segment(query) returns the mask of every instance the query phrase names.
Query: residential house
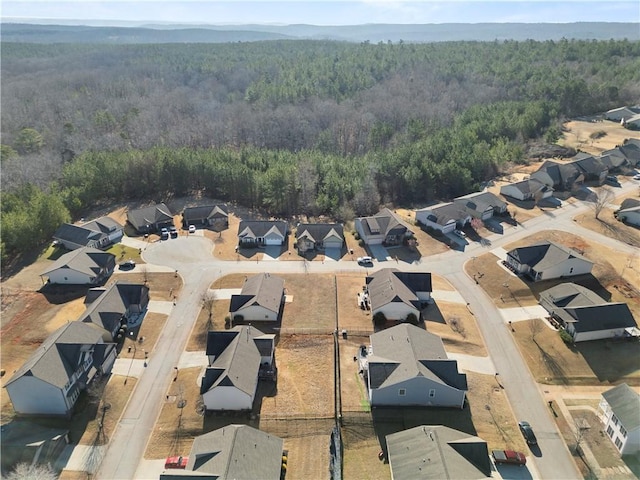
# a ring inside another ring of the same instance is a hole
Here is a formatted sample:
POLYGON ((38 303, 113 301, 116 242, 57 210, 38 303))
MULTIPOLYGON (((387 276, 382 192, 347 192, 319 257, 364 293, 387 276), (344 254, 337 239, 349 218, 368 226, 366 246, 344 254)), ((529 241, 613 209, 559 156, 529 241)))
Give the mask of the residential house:
POLYGON ((113 272, 115 268, 115 255, 96 249, 88 247, 84 247, 65 254, 58 258, 51 266, 41 273, 41 277, 47 277, 50 284, 89 285, 95 285, 99 284, 110 276, 113 272))
POLYGON ((185 208, 182 215, 184 228, 186 228, 190 225, 210 227, 214 227, 221 229, 228 227, 228 210, 227 205, 221 204, 217 204, 215 205, 210 205, 190 207, 185 208))
POLYGON ((399 245, 403 243, 405 239, 412 235, 411 227, 394 212, 387 208, 385 208, 373 216, 356 218, 355 223, 355 227, 361 239, 368 245, 399 245))
POLYGON ((368 391, 368 398, 371 406, 419 406, 463 408, 467 389, 466 375, 458 372, 457 361, 448 359, 441 338, 414 325, 403 323, 373 334, 370 338, 371 344, 365 361, 361 365, 368 391))
POLYGON ((392 480, 439 479, 473 480, 491 478, 492 468, 487 443, 479 437, 462 432, 443 425, 423 425, 395 433, 386 436, 387 456, 390 468, 392 480))
POLYGON ((607 434, 618 450, 622 455, 637 454, 640 450, 640 395, 624 383, 602 393, 602 397, 599 406, 599 416, 605 427, 607 434))
POLYGON ((553 187, 545 184, 534 178, 530 178, 522 181, 503 185, 500 189, 500 194, 504 196, 513 198, 522 201, 535 201, 536 203, 544 199, 552 196, 553 192, 553 187))
POLYGON ((142 208, 131 210, 127 212, 127 219, 137 232, 143 234, 158 232, 163 228, 167 228, 174 225, 173 216, 169 208, 163 203, 142 208))
POLYGON ((341 250, 344 244, 344 233, 342 224, 299 224, 296 229, 296 245, 300 253, 304 253, 308 251, 322 251, 328 249, 341 250))
POLYGON ((607 111, 604 115, 605 119, 618 122, 621 122, 630 118, 640 113, 640 109, 634 107, 630 107, 624 106, 607 111))
POLYGON ((506 257, 507 264, 513 268, 516 273, 526 275, 535 281, 546 280, 586 274, 590 273, 593 266, 592 262, 574 250, 552 242, 543 242, 532 245, 518 248, 508 251, 506 257))
POLYGON ((416 222, 427 227, 441 231, 443 233, 451 233, 457 228, 462 228, 470 222, 472 217, 459 203, 441 203, 439 204, 423 208, 415 211, 416 222))
POLYGON ((239 225, 238 231, 239 247, 280 246, 286 243, 286 239, 288 232, 287 222, 281 221, 253 220, 242 220, 239 225))
POLYGON ((161 480, 178 480, 188 478, 225 480, 280 480, 283 476, 283 439, 246 425, 232 424, 196 437, 191 448, 185 471, 164 471, 160 476, 161 480))
POLYGON ((207 410, 251 410, 255 396, 259 378, 268 378, 274 380, 276 376, 275 363, 275 334, 264 334, 253 326, 237 326, 229 330, 208 332, 206 351, 208 359, 208 366, 202 379, 200 392, 204 403, 207 410))
POLYGON ((581 170, 571 163, 560 163, 548 160, 543 163, 541 167, 535 172, 530 177, 552 188, 557 191, 572 191, 584 182, 584 176, 581 170))
POLYGON ((33 415, 71 416, 75 404, 80 394, 96 376, 109 373, 117 355, 115 344, 111 343, 111 338, 104 330, 94 325, 74 321, 64 325, 49 336, 17 371, 5 385, 16 414, 33 415))
POLYGON ((95 324, 108 332, 113 340, 117 340, 119 329, 125 325, 138 324, 146 312, 149 300, 149 288, 141 284, 131 284, 118 282, 106 287, 90 288, 85 299, 86 308, 78 321, 95 324))
POLYGON ((281 307, 284 301, 284 280, 280 277, 274 276, 268 273, 261 273, 248 278, 245 282, 243 286, 240 294, 231 296, 230 308, 230 314, 233 321, 255 322, 256 321, 262 322, 266 321, 270 322, 274 322, 279 319, 281 307))
POLYGON ((622 338, 637 327, 635 320, 626 303, 609 303, 589 289, 573 283, 563 283, 544 291, 540 293, 539 303, 546 309, 553 318, 559 322, 572 337, 574 342, 613 338, 622 338))
POLYGON ((622 122, 625 127, 629 129, 636 130, 640 129, 640 114, 637 114, 627 119, 622 122))
POLYGON ((431 300, 432 285, 430 273, 422 272, 402 272, 394 268, 384 268, 366 277, 366 287, 371 306, 372 315, 382 312, 387 320, 405 321, 409 315, 413 314, 417 319, 421 319, 421 311, 431 300))
POLYGON ((601 161, 606 164, 610 161, 612 169, 623 167, 634 167, 640 164, 640 142, 635 139, 626 139, 623 145, 620 145, 612 149, 605 151, 601 154, 601 161))
POLYGON ((69 250, 74 250, 83 247, 88 247, 102 249, 120 241, 123 235, 123 226, 109 217, 102 217, 81 225, 68 224, 66 223, 60 226, 53 235, 53 239, 69 250))
POLYGON ((492 193, 487 191, 477 192, 455 198, 454 203, 463 207, 463 209, 473 217, 484 221, 489 219, 495 214, 504 214, 507 210, 507 204, 492 193))
POLYGON ((608 168, 600 160, 600 159, 588 154, 583 153, 579 153, 574 161, 568 164, 573 165, 582 173, 583 181, 598 185, 602 185, 604 182, 608 173, 608 168))
POLYGON ((632 198, 624 199, 620 207, 614 214, 617 219, 631 225, 638 226, 640 227, 640 200, 632 198))

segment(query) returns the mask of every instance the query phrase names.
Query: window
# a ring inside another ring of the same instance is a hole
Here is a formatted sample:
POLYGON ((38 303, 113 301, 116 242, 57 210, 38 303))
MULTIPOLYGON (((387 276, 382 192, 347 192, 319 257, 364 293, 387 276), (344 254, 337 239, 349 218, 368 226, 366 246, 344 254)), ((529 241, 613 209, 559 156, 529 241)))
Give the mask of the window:
POLYGON ((612 437, 613 439, 613 432, 614 434, 613 428, 609 425, 607 428, 607 433, 611 439, 612 437))
POLYGON ((612 420, 615 426, 616 424, 616 427, 619 423, 619 421, 615 414, 612 415, 612 420))
POLYGON ((572 274, 574 269, 575 268, 571 267, 569 273, 570 274, 572 274))
POLYGON ((616 438, 615 443, 616 447, 620 450, 622 447, 622 441, 618 438, 616 438))
POLYGON ((398 395, 401 396, 405 396, 406 392, 406 389, 399 389, 398 395))
POLYGON ((627 432, 625 428, 621 425, 620 428, 620 432, 624 439, 625 438, 627 437, 627 432))
POLYGON ((435 397, 436 394, 436 390, 434 389, 430 389, 429 392, 429 397, 431 398, 435 397))

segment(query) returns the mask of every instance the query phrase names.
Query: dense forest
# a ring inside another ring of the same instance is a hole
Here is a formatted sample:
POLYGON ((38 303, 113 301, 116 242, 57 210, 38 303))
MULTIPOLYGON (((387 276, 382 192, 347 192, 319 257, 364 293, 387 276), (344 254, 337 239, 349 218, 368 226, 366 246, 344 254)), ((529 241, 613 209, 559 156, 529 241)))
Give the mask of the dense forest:
POLYGON ((562 120, 640 101, 640 42, 621 41, 444 42, 427 44, 296 41, 213 44, 115 45, 2 43, 2 256, 29 249, 48 239, 58 223, 81 215, 96 205, 130 199, 162 200, 199 190, 208 197, 260 208, 271 215, 326 214, 341 220, 375 212, 380 204, 417 205, 470 192, 510 163, 527 161, 527 148, 531 141, 552 143, 560 136, 562 120))

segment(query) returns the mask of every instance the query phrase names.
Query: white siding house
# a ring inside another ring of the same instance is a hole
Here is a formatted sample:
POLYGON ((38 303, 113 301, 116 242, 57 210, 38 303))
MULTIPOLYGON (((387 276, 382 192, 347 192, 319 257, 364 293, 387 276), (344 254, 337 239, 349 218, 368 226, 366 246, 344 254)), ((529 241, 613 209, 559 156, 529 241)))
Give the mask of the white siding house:
POLYGON ((625 383, 623 383, 603 393, 599 406, 599 416, 604 425, 607 435, 622 455, 640 453, 640 395, 625 383))
POLYGON ((417 319, 421 319, 421 310, 430 302, 432 289, 431 280, 431 274, 426 272, 401 272, 393 268, 386 268, 378 271, 366 278, 367 290, 370 299, 372 314, 383 313, 387 320, 405 321, 408 315, 413 314, 417 319))
POLYGON ((620 209, 615 212, 616 218, 621 221, 628 224, 640 227, 640 200, 630 198, 624 200, 621 205, 620 209))
POLYGON ((230 314, 233 321, 242 321, 246 322, 257 321, 274 322, 278 320, 282 303, 284 300, 284 280, 280 277, 279 277, 267 273, 255 275, 248 278, 243 286, 240 294, 236 295, 232 295, 230 305, 230 314))
POLYGON ((40 275, 48 278, 48 282, 52 284, 87 285, 95 285, 111 275, 115 267, 115 255, 96 249, 87 247, 83 247, 67 253, 63 255, 40 275))
POLYGON ((500 189, 500 194, 509 197, 522 201, 527 201, 532 200, 539 201, 543 199, 551 197, 553 193, 553 188, 535 179, 530 179, 504 185, 500 189))
POLYGON ((551 242, 542 242, 529 246, 517 248, 507 252, 506 261, 517 273, 527 275, 536 281, 567 277, 590 273, 594 263, 573 250, 551 242))
POLYGON ((471 216, 461 205, 453 203, 443 203, 423 208, 415 211, 415 215, 416 221, 423 225, 440 231, 443 233, 450 233, 457 228, 461 228, 468 224, 471 220, 471 216))

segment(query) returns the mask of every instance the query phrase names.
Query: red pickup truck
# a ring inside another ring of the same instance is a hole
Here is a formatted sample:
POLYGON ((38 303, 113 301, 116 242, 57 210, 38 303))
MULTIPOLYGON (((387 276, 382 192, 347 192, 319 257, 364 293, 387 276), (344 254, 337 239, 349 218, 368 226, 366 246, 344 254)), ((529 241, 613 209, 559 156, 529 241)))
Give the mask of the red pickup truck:
POLYGON ((512 464, 522 466, 526 465, 526 458, 523 453, 510 450, 492 450, 492 456, 496 464, 512 464))
POLYGON ((184 456, 177 456, 173 457, 168 457, 165 462, 165 469, 185 469, 187 464, 189 460, 189 456, 182 457, 184 456))

